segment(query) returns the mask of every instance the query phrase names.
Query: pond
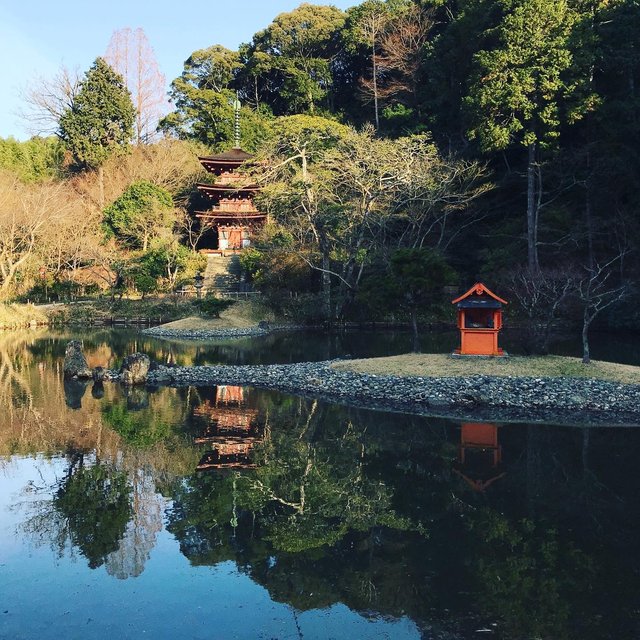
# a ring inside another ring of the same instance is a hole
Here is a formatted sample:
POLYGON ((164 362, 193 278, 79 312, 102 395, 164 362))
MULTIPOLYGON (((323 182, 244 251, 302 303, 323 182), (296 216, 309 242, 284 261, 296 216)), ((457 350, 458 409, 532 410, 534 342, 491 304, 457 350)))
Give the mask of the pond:
MULTIPOLYGON (((91 366, 113 366, 126 354, 141 349, 162 362, 248 364, 392 354, 408 351, 411 337, 404 333, 281 334, 214 345, 162 342, 131 331, 1 333, 0 339, 0 638, 138 638, 143 634, 164 638, 539 638, 622 639, 638 637, 640 628, 639 473, 640 429, 462 422, 350 408, 256 389, 229 386, 123 391, 118 385, 63 383, 61 369, 66 340, 81 336, 91 366)), ((454 334, 424 336, 425 350, 447 351, 454 334)), ((618 349, 630 360, 634 351, 619 338, 594 344, 594 352, 618 349)), ((569 352, 577 346, 567 343, 557 348, 569 352)))

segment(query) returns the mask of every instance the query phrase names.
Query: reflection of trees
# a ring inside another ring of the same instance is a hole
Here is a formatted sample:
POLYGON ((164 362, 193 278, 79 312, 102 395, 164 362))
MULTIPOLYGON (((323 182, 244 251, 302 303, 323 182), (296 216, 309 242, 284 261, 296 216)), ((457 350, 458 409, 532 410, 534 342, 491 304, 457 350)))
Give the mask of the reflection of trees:
POLYGON ((103 417, 106 423, 120 435, 126 443, 135 447, 148 447, 166 438, 171 433, 171 425, 149 409, 138 412, 129 411, 123 404, 107 404, 103 410, 103 417))
POLYGON ((67 475, 62 481, 53 498, 53 507, 64 517, 70 541, 87 559, 91 568, 96 568, 105 562, 109 554, 117 550, 131 516, 130 489, 126 475, 109 464, 99 463, 89 466, 83 465, 83 456, 79 454, 72 458, 67 475))
POLYGON ((635 501, 640 480, 628 481, 636 465, 633 445, 639 437, 628 430, 594 429, 588 439, 578 430, 539 427, 535 434, 523 427, 500 427, 500 441, 506 452, 503 463, 508 475, 481 494, 453 472, 459 454, 460 426, 344 409, 271 394, 268 406, 267 438, 254 452, 255 472, 193 475, 174 489, 169 529, 179 541, 183 552, 194 564, 213 564, 232 559, 273 597, 303 610, 342 602, 356 610, 394 616, 407 615, 445 633, 469 637, 479 628, 492 628, 498 638, 572 638, 629 637, 636 624, 633 604, 637 596, 639 560, 635 540, 640 513, 635 501), (623 466, 603 464, 602 450, 623 466))
POLYGON ((131 484, 131 505, 132 509, 131 518, 117 549, 110 553, 106 559, 106 567, 109 574, 121 579, 139 576, 143 571, 151 551, 155 545, 156 537, 163 527, 163 513, 166 501, 157 492, 153 476, 146 468, 136 468, 129 474, 128 479, 131 484))

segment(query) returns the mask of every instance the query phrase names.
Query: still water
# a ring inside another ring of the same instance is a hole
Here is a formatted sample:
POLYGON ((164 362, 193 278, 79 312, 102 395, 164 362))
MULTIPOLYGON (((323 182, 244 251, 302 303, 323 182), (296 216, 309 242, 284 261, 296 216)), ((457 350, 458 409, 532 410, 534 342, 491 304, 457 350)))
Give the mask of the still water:
MULTIPOLYGON (((307 638, 469 638, 630 639, 640 637, 640 476, 637 472, 640 429, 574 428, 522 424, 464 423, 355 409, 249 388, 219 387, 122 391, 117 385, 62 383, 61 367, 66 341, 79 333, 13 333, 0 335, 0 638, 307 638)), ((145 338, 132 331, 104 331, 81 333, 90 365, 115 366, 125 354, 141 349, 162 362, 251 364, 399 353, 409 350, 407 334, 279 335, 218 345, 174 344, 145 338)), ((447 351, 453 335, 425 336, 424 350, 447 351)), ((601 353, 618 348, 631 359, 634 350, 603 340, 601 353)))

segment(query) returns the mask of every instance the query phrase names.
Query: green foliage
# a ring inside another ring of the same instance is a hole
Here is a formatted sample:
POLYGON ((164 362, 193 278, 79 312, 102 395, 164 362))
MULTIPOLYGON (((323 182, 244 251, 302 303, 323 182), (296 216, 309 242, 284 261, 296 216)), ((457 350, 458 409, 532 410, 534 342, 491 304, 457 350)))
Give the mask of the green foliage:
POLYGON ((111 154, 120 152, 126 148, 132 138, 135 112, 130 95, 121 76, 114 71, 103 58, 97 58, 85 76, 70 108, 64 112, 59 121, 60 136, 67 148, 72 154, 75 165, 80 169, 94 169, 102 165, 111 154))
POLYGON ((382 314, 390 312, 403 311, 413 315, 437 312, 444 301, 443 288, 447 285, 455 284, 458 276, 439 252, 428 249, 415 248, 397 250, 391 255, 389 266, 386 271, 379 265, 366 275, 358 295, 358 302, 366 307, 369 313, 382 314))
POLYGON ((495 33, 495 48, 478 52, 475 56, 477 72, 466 103, 475 124, 470 130, 470 138, 477 138, 483 150, 503 150, 517 140, 526 146, 540 142, 548 143, 558 138, 561 122, 561 105, 577 88, 566 75, 573 61, 569 46, 571 31, 575 22, 575 14, 565 0, 519 0, 515 2, 502 2, 506 14, 495 33))
POLYGON ((326 107, 333 83, 331 62, 338 51, 340 30, 344 24, 345 14, 335 7, 304 3, 292 11, 278 15, 269 27, 255 35, 245 54, 248 59, 248 66, 256 84, 263 90, 268 103, 273 105, 274 112, 278 114, 307 112, 312 113, 319 107, 326 107))
MULTIPOLYGON (((163 118, 159 125, 162 130, 180 138, 200 141, 212 149, 217 150, 228 147, 234 140, 234 113, 233 104, 236 98, 234 83, 241 65, 238 53, 218 45, 205 49, 196 51, 185 61, 183 74, 172 82, 170 96, 177 110, 163 118)), ((251 151, 255 149, 267 133, 269 125, 269 115, 267 111, 258 109, 254 110, 244 106, 241 109, 241 137, 243 147, 251 151)))
POLYGON ((132 514, 132 508, 130 500, 130 488, 125 474, 105 464, 96 464, 90 467, 82 466, 63 480, 55 495, 53 504, 66 520, 72 542, 88 560, 90 568, 96 568, 102 565, 109 554, 117 550, 132 514))
POLYGON ((201 314, 206 317, 219 318, 221 313, 235 304, 235 300, 217 298, 214 294, 209 293, 203 298, 195 301, 194 304, 201 314))
POLYGON ((168 437, 172 430, 168 423, 154 417, 147 411, 136 412, 129 410, 123 404, 112 404, 103 408, 102 414, 106 423, 123 438, 126 443, 139 448, 147 448, 168 437))
POLYGON ((593 571, 588 559, 572 546, 561 544, 557 530, 526 519, 513 522, 504 516, 485 509, 480 511, 468 524, 480 541, 474 560, 478 582, 483 586, 481 608, 489 614, 499 616, 503 621, 508 632, 521 637, 552 638, 569 637, 565 634, 570 627, 571 612, 569 605, 581 588, 591 582, 593 571))
POLYGON ((170 230, 174 223, 173 208, 173 200, 170 193, 163 188, 146 181, 133 182, 123 194, 104 210, 104 222, 107 235, 113 235, 126 246, 146 250, 149 240, 153 237, 161 234, 163 230, 170 230))
POLYGON ((13 172, 24 182, 33 182, 56 177, 61 169, 63 158, 63 147, 60 141, 55 137, 45 138, 35 137, 23 142, 18 141, 10 137, 6 139, 0 139, 0 168, 13 172))

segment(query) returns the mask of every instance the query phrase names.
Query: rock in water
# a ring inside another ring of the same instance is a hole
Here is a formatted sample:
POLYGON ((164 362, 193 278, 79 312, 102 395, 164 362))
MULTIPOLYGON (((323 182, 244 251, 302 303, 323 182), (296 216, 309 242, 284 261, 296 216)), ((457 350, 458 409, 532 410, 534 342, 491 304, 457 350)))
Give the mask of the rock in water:
POLYGON ((93 377, 93 372, 89 367, 82 351, 82 343, 76 339, 68 342, 65 351, 65 356, 63 368, 64 378, 85 378, 89 379, 93 377))
POLYGON ((145 354, 139 353, 135 353, 126 356, 120 370, 121 382, 126 385, 145 384, 146 382, 151 362, 149 357, 145 354))

